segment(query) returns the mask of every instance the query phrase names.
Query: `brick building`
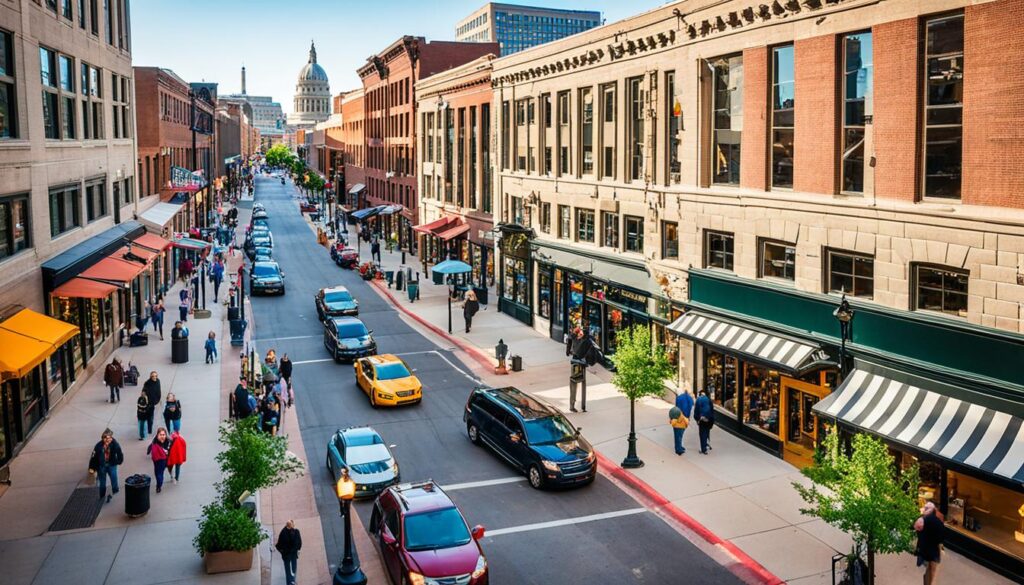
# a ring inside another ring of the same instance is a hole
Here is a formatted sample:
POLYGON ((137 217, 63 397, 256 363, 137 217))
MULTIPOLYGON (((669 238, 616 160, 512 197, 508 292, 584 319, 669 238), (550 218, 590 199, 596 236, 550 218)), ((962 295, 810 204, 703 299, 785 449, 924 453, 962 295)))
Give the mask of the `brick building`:
POLYGON ((491 65, 495 55, 486 55, 468 63, 422 79, 414 85, 417 103, 419 224, 413 229, 423 235, 419 251, 424 263, 435 263, 451 257, 460 259, 473 267, 472 281, 485 289, 493 277, 493 176, 490 165, 492 116, 491 65))
POLYGON ((366 187, 365 182, 365 155, 366 151, 364 129, 364 90, 360 88, 347 92, 339 98, 343 122, 341 139, 344 145, 343 162, 344 167, 343 180, 339 185, 338 192, 342 197, 342 203, 350 210, 366 207, 365 200, 366 187))
POLYGON ((404 36, 371 58, 358 72, 363 83, 364 95, 366 162, 365 168, 366 200, 371 205, 400 205, 402 210, 392 215, 379 216, 374 222, 377 230, 387 236, 395 234, 402 249, 412 251, 416 244, 411 227, 418 221, 416 182, 415 128, 416 106, 412 87, 421 79, 487 54, 498 54, 497 44, 491 43, 465 43, 436 41, 428 42, 422 37, 404 36))
POLYGON ((700 0, 674 3, 616 23, 493 61, 497 145, 495 190, 499 229, 499 308, 557 339, 576 326, 588 330, 607 355, 614 355, 616 334, 628 325, 648 326, 678 368, 678 387, 708 391, 717 407, 717 425, 802 466, 829 422, 846 432, 869 432, 887 441, 900 464, 922 463, 922 498, 934 498, 951 521, 949 545, 1017 579, 1024 577, 1024 544, 1015 538, 1023 475, 1024 375, 1018 365, 1024 352, 1024 165, 1016 128, 1024 113, 1024 74, 1016 65, 1024 51, 1024 3, 1017 1, 776 2, 700 0))

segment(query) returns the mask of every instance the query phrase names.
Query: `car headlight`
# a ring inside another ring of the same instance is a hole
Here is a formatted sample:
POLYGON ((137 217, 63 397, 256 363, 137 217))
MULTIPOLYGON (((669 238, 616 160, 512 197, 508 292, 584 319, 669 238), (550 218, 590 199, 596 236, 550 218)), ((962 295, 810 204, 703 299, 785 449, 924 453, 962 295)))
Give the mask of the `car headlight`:
POLYGON ((590 452, 586 457, 586 461, 589 463, 593 463, 596 459, 596 453, 594 452, 590 452))
POLYGON ((471 575, 472 578, 475 579, 479 578, 485 574, 487 569, 487 563, 485 557, 482 555, 480 555, 475 568, 471 575))
POLYGON ((424 576, 418 573, 410 571, 408 576, 410 585, 425 585, 425 580, 424 576))
POLYGON ((550 471, 555 472, 561 471, 558 464, 552 461, 544 460, 543 459, 542 463, 545 468, 550 471))
POLYGON ((397 461, 393 461, 391 465, 391 469, 393 473, 397 476, 399 473, 399 467, 397 463, 397 461))
POLYGON ((378 392, 378 397, 382 399, 389 400, 395 399, 393 398, 395 397, 391 394, 382 392, 378 392))

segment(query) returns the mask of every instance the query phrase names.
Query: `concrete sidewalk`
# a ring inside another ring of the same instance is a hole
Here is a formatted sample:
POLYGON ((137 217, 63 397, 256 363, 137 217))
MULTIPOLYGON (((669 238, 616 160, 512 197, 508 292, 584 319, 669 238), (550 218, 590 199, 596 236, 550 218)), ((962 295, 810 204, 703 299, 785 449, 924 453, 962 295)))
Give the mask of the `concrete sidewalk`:
MULTIPOLYGON (((831 584, 831 557, 838 552, 849 553, 853 544, 847 535, 818 520, 800 514, 802 502, 790 483, 806 481, 796 467, 722 430, 712 431, 714 450, 710 456, 699 456, 696 432, 685 434, 686 456, 675 456, 667 413, 672 404, 659 399, 648 399, 636 404, 638 451, 646 466, 636 470, 613 469, 615 477, 626 474, 635 493, 663 498, 667 506, 681 512, 675 517, 688 517, 693 533, 751 559, 763 568, 763 581, 806 585, 831 584)), ((411 304, 405 291, 388 290, 385 282, 378 282, 380 288, 416 327, 446 346, 456 345, 484 384, 513 385, 536 395, 568 413, 568 369, 562 345, 497 311, 497 300, 491 289, 490 303, 475 315, 472 332, 466 334, 460 305, 452 304, 453 334, 447 334, 448 311, 447 286, 434 285, 426 275, 420 274, 420 300, 411 304), (510 354, 523 356, 524 371, 504 376, 493 375, 493 348, 501 337, 510 348, 510 354)), ((610 383, 611 373, 599 366, 588 370, 588 413, 568 414, 605 458, 616 463, 624 459, 629 425, 629 403, 610 383)), ((943 560, 940 581, 947 583, 1009 584, 1007 580, 949 550, 943 560)), ((910 554, 877 557, 878 582, 899 585, 920 583, 923 574, 910 554)), ((398 270, 401 255, 382 251, 383 270, 398 270)), ((415 271, 423 269, 411 256, 407 264, 415 271)), ((368 259, 369 245, 363 244, 363 260, 368 259)))

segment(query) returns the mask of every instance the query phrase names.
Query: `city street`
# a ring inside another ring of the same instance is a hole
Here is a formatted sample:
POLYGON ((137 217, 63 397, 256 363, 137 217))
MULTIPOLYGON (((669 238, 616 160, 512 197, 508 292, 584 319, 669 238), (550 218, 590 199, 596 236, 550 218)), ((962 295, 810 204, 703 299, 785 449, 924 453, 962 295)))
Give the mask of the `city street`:
MULTIPOLYGON (((468 441, 460 415, 475 381, 448 348, 438 347, 412 328, 354 272, 336 268, 323 247, 318 246, 293 197, 293 186, 258 177, 256 199, 266 205, 275 239, 274 253, 286 276, 287 292, 283 297, 253 297, 257 352, 273 348, 289 355, 295 364, 296 405, 308 461, 325 462, 327 439, 338 429, 353 425, 372 425, 393 447, 405 482, 430 478, 445 486, 471 525, 484 524, 488 533, 482 543, 492 569, 493 583, 575 583, 678 582, 683 567, 690 583, 738 583, 738 579, 601 475, 592 486, 563 492, 534 491, 518 473, 468 441), (339 284, 348 286, 360 303, 360 317, 373 332, 381 353, 396 353, 408 362, 424 385, 424 403, 414 407, 374 410, 355 385, 351 365, 334 363, 322 345, 322 331, 313 304, 313 295, 323 286, 339 284)), ((322 464, 310 469, 323 525, 327 554, 333 568, 342 550, 342 529, 330 474, 322 464)), ((369 502, 355 506, 364 522, 369 516, 369 502)))

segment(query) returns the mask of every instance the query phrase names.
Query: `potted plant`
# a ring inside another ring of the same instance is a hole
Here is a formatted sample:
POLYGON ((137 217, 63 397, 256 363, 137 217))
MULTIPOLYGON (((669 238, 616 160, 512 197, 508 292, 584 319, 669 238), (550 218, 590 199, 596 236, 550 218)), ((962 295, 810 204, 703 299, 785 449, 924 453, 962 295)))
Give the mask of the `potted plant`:
POLYGON ((228 506, 218 502, 205 506, 199 524, 199 532, 193 541, 194 547, 204 559, 207 574, 250 570, 252 565, 255 547, 269 536, 262 530, 258 522, 244 508, 228 506))

